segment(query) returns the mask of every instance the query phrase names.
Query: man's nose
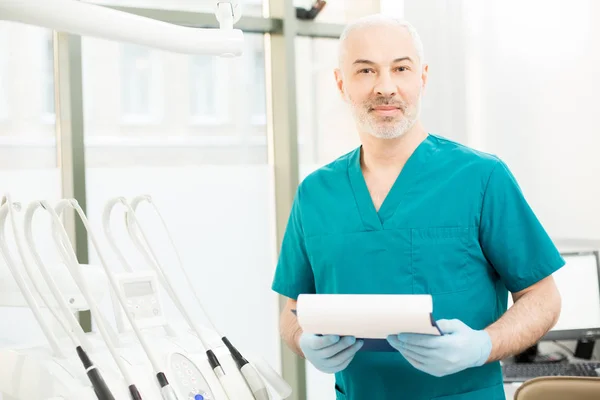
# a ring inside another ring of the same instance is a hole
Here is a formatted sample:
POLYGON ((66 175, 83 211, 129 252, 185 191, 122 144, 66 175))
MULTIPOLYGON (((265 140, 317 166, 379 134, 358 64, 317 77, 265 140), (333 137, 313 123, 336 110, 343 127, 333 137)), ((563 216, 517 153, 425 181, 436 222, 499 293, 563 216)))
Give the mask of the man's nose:
POLYGON ((387 96, 385 97, 393 96, 397 94, 397 88, 392 78, 389 73, 382 72, 384 73, 379 74, 374 90, 375 94, 382 96, 387 96))

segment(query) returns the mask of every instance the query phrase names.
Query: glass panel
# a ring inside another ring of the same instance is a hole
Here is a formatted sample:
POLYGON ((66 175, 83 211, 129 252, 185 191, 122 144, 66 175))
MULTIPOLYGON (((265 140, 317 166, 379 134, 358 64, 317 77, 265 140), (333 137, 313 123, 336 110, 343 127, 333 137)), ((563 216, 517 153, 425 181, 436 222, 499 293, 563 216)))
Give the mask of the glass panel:
POLYGON ((338 40, 326 39, 296 38, 297 56, 297 82, 298 138, 301 179, 316 169, 330 162, 359 145, 358 136, 356 132, 350 112, 340 95, 335 82, 334 71, 338 64, 338 40))
MULTIPOLYGON (((200 12, 214 13, 217 2, 213 0, 84 0, 85 2, 103 5, 156 9, 200 12)), ((268 0, 239 0, 238 2, 242 7, 242 16, 263 16, 263 2, 268 0)))
POLYGON ((0 123, 6 123, 8 116, 8 43, 8 27, 10 26, 3 22, 0 26, 0 123))
POLYGON ((55 103, 54 80, 54 42, 52 33, 47 32, 45 36, 45 44, 42 62, 43 66, 43 77, 44 85, 42 89, 43 91, 42 109, 44 119, 49 123, 55 123, 55 103))
POLYGON ((121 114, 124 120, 134 121, 137 120, 150 119, 152 115, 158 116, 159 110, 153 109, 150 103, 158 101, 159 97, 156 92, 158 89, 154 83, 153 74, 157 72, 156 68, 152 68, 152 62, 150 50, 143 47, 131 44, 123 44, 121 47, 121 73, 120 77, 122 81, 121 90, 121 114))
POLYGON ((213 77, 217 75, 216 68, 216 61, 214 57, 199 55, 190 57, 190 75, 189 79, 191 83, 190 104, 190 112, 193 117, 200 118, 207 118, 216 117, 217 111, 217 105, 213 100, 217 87, 213 77))
MULTIPOLYGON (((14 202, 20 202, 25 208, 31 201, 44 199, 54 202, 61 197, 61 174, 57 164, 54 116, 54 97, 52 33, 46 30, 16 23, 0 22, 0 196, 8 193, 14 202)), ((0 331, 0 346, 15 344, 26 345, 35 342, 44 342, 43 334, 29 309, 5 307, 0 303, 0 321, 12 321, 2 324, 0 331)), ((35 216, 33 230, 34 238, 44 259, 51 253, 48 261, 54 263, 58 260, 50 245, 48 225, 49 220, 45 215, 35 216)), ((0 257, 0 274, 4 291, 10 285, 17 294, 16 284, 10 275, 2 257, 0 257)), ((12 234, 12 225, 8 223, 6 232, 13 258, 20 261, 12 234)), ((22 230, 24 211, 16 214, 18 227, 22 230)), ((47 320, 51 325, 53 321, 49 316, 47 320)))
MULTIPOLYGON (((273 273, 275 252, 272 171, 268 164, 264 82, 255 78, 264 72, 263 35, 245 34, 245 54, 238 58, 209 58, 171 53, 148 48, 127 52, 129 45, 91 38, 82 39, 85 116, 86 170, 89 218, 98 229, 104 204, 113 196, 151 195, 170 228, 194 287, 217 326, 241 348, 263 356, 274 368, 279 369, 278 306, 276 297, 270 289, 273 273), (145 112, 144 117, 132 122, 122 117, 129 106, 124 99, 136 105, 132 110, 145 112)), ((184 304, 202 324, 205 320, 175 262, 174 255, 159 221, 148 205, 141 204, 140 218, 158 255, 181 292, 184 304)), ((113 216, 113 231, 134 269, 149 268, 129 240, 118 216, 123 210, 117 207, 113 216)), ((182 317, 163 292, 168 319, 175 324, 181 323, 182 317)), ((123 271, 102 235, 102 246, 116 271, 123 271)), ((90 243, 90 261, 98 263, 97 252, 90 243)), ((108 302, 102 306, 109 315, 111 306, 108 302)))

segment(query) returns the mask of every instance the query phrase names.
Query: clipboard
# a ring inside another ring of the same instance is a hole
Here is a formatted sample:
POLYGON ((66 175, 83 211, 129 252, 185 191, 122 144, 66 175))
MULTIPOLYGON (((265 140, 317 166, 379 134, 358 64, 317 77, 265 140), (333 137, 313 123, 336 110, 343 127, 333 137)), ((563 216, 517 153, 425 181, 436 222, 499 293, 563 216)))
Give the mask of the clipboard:
POLYGON ((358 339, 363 340, 364 344, 360 351, 381 352, 397 351, 386 341, 388 335, 403 333, 416 333, 440 336, 444 335, 433 316, 431 295, 339 295, 303 294, 298 297, 297 308, 290 311, 298 318, 298 323, 304 331, 320 335, 329 334, 354 336, 358 339))

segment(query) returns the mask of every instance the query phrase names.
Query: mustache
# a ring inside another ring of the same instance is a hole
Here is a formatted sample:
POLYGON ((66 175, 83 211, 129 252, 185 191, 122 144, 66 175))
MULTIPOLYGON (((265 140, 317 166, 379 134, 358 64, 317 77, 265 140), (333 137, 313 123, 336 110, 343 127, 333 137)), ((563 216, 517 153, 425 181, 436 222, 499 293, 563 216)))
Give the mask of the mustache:
POLYGON ((399 99, 395 99, 391 97, 382 97, 380 96, 366 102, 365 103, 368 109, 372 109, 378 106, 393 106, 398 108, 403 111, 407 108, 407 104, 399 99))

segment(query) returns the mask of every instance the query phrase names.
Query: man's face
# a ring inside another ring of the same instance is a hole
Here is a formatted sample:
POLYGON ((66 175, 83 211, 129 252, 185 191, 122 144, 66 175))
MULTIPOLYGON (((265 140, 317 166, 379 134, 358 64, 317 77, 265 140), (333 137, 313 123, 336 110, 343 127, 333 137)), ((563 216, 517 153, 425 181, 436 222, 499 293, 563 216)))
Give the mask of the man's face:
POLYGON ((378 138, 388 139, 400 137, 412 128, 419 118, 421 95, 426 82, 428 67, 419 60, 413 41, 407 29, 403 27, 382 25, 358 28, 350 33, 342 47, 340 58, 340 67, 335 73, 338 86, 344 98, 349 104, 360 131, 368 133, 378 138))

